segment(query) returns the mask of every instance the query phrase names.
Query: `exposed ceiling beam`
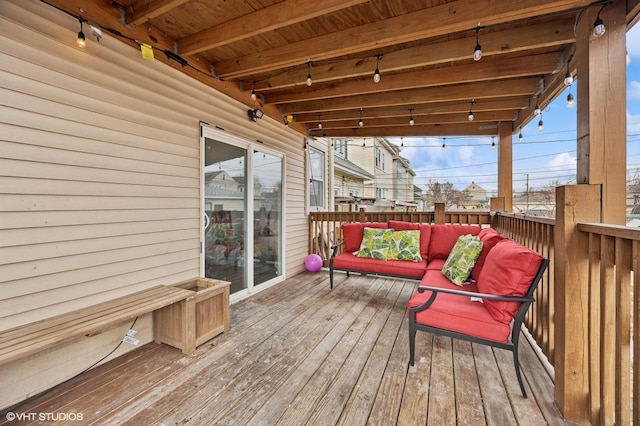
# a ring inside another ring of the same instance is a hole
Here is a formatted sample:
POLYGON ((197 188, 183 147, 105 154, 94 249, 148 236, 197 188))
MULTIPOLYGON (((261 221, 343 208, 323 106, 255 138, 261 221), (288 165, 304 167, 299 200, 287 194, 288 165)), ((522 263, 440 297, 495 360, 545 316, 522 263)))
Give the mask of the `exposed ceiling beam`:
POLYGON ((480 25, 487 26, 525 19, 587 6, 591 0, 569 0, 548 2, 537 0, 501 0, 463 1, 459 0, 387 19, 337 32, 240 57, 218 62, 216 66, 217 76, 224 78, 241 78, 247 75, 265 72, 283 67, 299 65, 310 60, 322 60, 361 52, 364 50, 379 49, 385 46, 465 31, 470 31, 478 25, 478 16, 488 17, 480 25), (491 9, 491 14, 486 13, 491 9))
POLYGON ((420 125, 401 127, 374 127, 372 126, 356 127, 348 129, 310 130, 310 135, 318 137, 350 137, 354 138, 367 137, 417 137, 440 136, 496 135, 498 132, 498 122, 494 123, 447 124, 441 125, 420 125))
POLYGON ((178 41, 179 51, 182 55, 190 55, 215 48, 281 28, 363 3, 369 0, 286 0, 214 27, 205 30, 184 38, 178 41))
POLYGON ((457 101, 461 103, 469 102, 473 99, 484 99, 507 96, 530 95, 538 90, 539 84, 539 78, 528 78, 503 82, 498 81, 494 82, 471 83, 452 86, 444 86, 394 92, 394 96, 390 96, 386 93, 357 96, 288 104, 282 107, 282 114, 293 114, 301 112, 311 112, 320 113, 327 111, 358 109, 364 106, 368 108, 377 107, 385 107, 428 104, 434 102, 457 101))
MULTIPOLYGON (((527 107, 529 103, 528 98, 520 96, 511 98, 507 97, 494 100, 479 100, 473 107, 473 112, 512 111, 518 111, 527 107)), ((417 106, 413 111, 414 117, 427 116, 431 116, 439 114, 466 114, 469 110, 469 104, 465 102, 443 102, 417 106)), ((363 112, 362 116, 364 120, 384 118, 402 117, 407 121, 410 115, 408 108, 401 107, 396 109, 382 108, 370 108, 363 112)), ((341 121, 349 121, 356 122, 359 118, 359 110, 349 110, 347 111, 330 111, 322 113, 322 120, 341 121)), ((316 113, 305 113, 295 115, 295 121, 301 123, 317 123, 318 118, 316 113)))
POLYGON ((278 104, 292 102, 297 102, 336 97, 357 96, 372 93, 394 92, 402 90, 494 80, 544 75, 553 71, 559 66, 558 53, 550 53, 541 55, 503 59, 495 58, 489 58, 477 63, 472 62, 451 67, 444 67, 421 71, 387 75, 377 84, 373 82, 371 76, 363 77, 335 82, 315 84, 310 87, 303 86, 296 90, 280 93, 276 93, 266 96, 265 102, 278 104))
MULTIPOLYGON (((414 115, 415 125, 439 124, 460 123, 468 123, 468 114, 466 112, 455 114, 414 115)), ((498 112, 475 112, 473 122, 513 121, 516 115, 514 111, 502 111, 498 112)), ((386 118, 376 119, 367 119, 367 124, 374 127, 399 126, 409 126, 409 115, 402 117, 386 118)), ((322 124, 322 129, 354 128, 357 121, 353 120, 349 121, 345 120, 331 121, 326 121, 321 117, 314 122, 309 122, 309 128, 314 129, 320 120, 322 124)))
MULTIPOLYGON (((482 34, 483 58, 534 49, 557 46, 576 42, 572 29, 575 18, 571 18, 482 34)), ((475 35, 460 39, 437 42, 386 53, 381 59, 380 66, 382 74, 409 69, 469 59, 471 50, 475 45, 475 35)), ((314 84, 337 79, 372 75, 376 65, 376 58, 372 56, 368 58, 347 60, 342 62, 327 64, 314 64, 312 70, 314 84)), ((255 88, 258 93, 305 84, 308 69, 306 66, 256 82, 255 88)), ((249 88, 253 82, 246 80, 245 85, 249 88)))
POLYGON ((156 0, 152 1, 138 0, 126 8, 126 20, 127 24, 138 25, 163 14, 185 3, 190 0, 156 0))

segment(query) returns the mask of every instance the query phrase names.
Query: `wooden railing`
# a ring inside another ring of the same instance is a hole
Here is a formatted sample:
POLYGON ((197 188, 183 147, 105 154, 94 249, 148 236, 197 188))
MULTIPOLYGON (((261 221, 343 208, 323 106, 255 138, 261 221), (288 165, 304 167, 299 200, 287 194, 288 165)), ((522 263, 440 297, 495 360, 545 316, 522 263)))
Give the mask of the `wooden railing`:
POLYGON ((640 339, 635 336, 640 328, 640 248, 640 230, 628 227, 602 224, 583 224, 578 224, 578 230, 588 234, 589 279, 588 292, 589 307, 588 312, 588 346, 585 350, 589 361, 588 388, 590 411, 591 424, 633 424, 640 424, 640 358, 632 355, 640 353, 640 339))
POLYGON ((555 283, 554 270, 555 266, 554 237, 555 220, 551 219, 502 212, 495 215, 492 221, 492 227, 504 235, 530 248, 549 260, 549 266, 546 271, 536 290, 535 296, 536 302, 532 306, 525 320, 525 325, 530 333, 549 361, 553 366, 555 353, 554 346, 554 301, 555 283))

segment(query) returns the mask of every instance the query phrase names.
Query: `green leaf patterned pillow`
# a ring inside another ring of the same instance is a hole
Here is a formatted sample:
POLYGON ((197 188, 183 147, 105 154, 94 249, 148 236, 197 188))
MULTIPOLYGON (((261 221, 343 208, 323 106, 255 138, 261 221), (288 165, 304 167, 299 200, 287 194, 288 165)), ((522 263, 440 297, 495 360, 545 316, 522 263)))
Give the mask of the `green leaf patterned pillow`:
POLYGON ((387 260, 390 242, 393 231, 392 229, 382 229, 365 227, 363 231, 363 237, 360 248, 358 251, 357 256, 363 258, 372 258, 382 260, 387 260))
POLYGON ((406 260, 416 262, 423 260, 420 254, 420 230, 406 230, 404 231, 394 231, 391 238, 388 260, 406 260))
POLYGON ((442 274, 455 284, 459 286, 465 286, 473 268, 482 250, 482 243, 478 236, 464 235, 459 237, 456 243, 452 249, 442 269, 442 274))

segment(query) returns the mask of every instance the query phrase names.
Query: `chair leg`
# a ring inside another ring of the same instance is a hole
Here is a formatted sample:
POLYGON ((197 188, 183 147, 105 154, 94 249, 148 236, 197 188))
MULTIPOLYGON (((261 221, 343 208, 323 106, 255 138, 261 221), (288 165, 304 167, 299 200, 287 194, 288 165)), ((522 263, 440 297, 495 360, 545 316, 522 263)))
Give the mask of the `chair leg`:
POLYGON ((415 324, 415 318, 412 318, 410 313, 409 322, 409 335, 410 357, 409 364, 410 366, 414 366, 415 354, 415 337, 416 333, 415 324))
POLYGON ((331 265, 329 269, 330 275, 330 289, 333 289, 333 285, 334 271, 332 266, 331 265))
POLYGON ((518 346, 517 343, 513 349, 514 365, 517 378, 522 394, 524 398, 527 398, 527 396, 523 382, 521 374, 521 371, 519 363, 518 354, 518 346))

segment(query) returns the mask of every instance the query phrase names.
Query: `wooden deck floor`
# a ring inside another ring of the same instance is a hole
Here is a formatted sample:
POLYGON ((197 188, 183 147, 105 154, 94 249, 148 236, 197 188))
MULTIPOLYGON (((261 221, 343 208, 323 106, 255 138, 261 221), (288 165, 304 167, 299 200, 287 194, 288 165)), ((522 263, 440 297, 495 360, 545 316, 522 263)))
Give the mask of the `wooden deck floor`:
POLYGON ((416 366, 408 368, 408 323, 404 315, 406 303, 417 286, 416 282, 385 278, 337 275, 335 290, 329 290, 328 275, 323 273, 302 274, 232 306, 232 329, 201 346, 193 356, 186 356, 176 349, 163 345, 152 344, 96 368, 17 408, 18 412, 82 413, 83 421, 70 424, 86 424, 301 425, 425 425, 461 424, 466 425, 563 424, 562 419, 553 403, 553 384, 526 339, 522 339, 520 355, 529 399, 521 397, 509 352, 418 332, 416 366))

